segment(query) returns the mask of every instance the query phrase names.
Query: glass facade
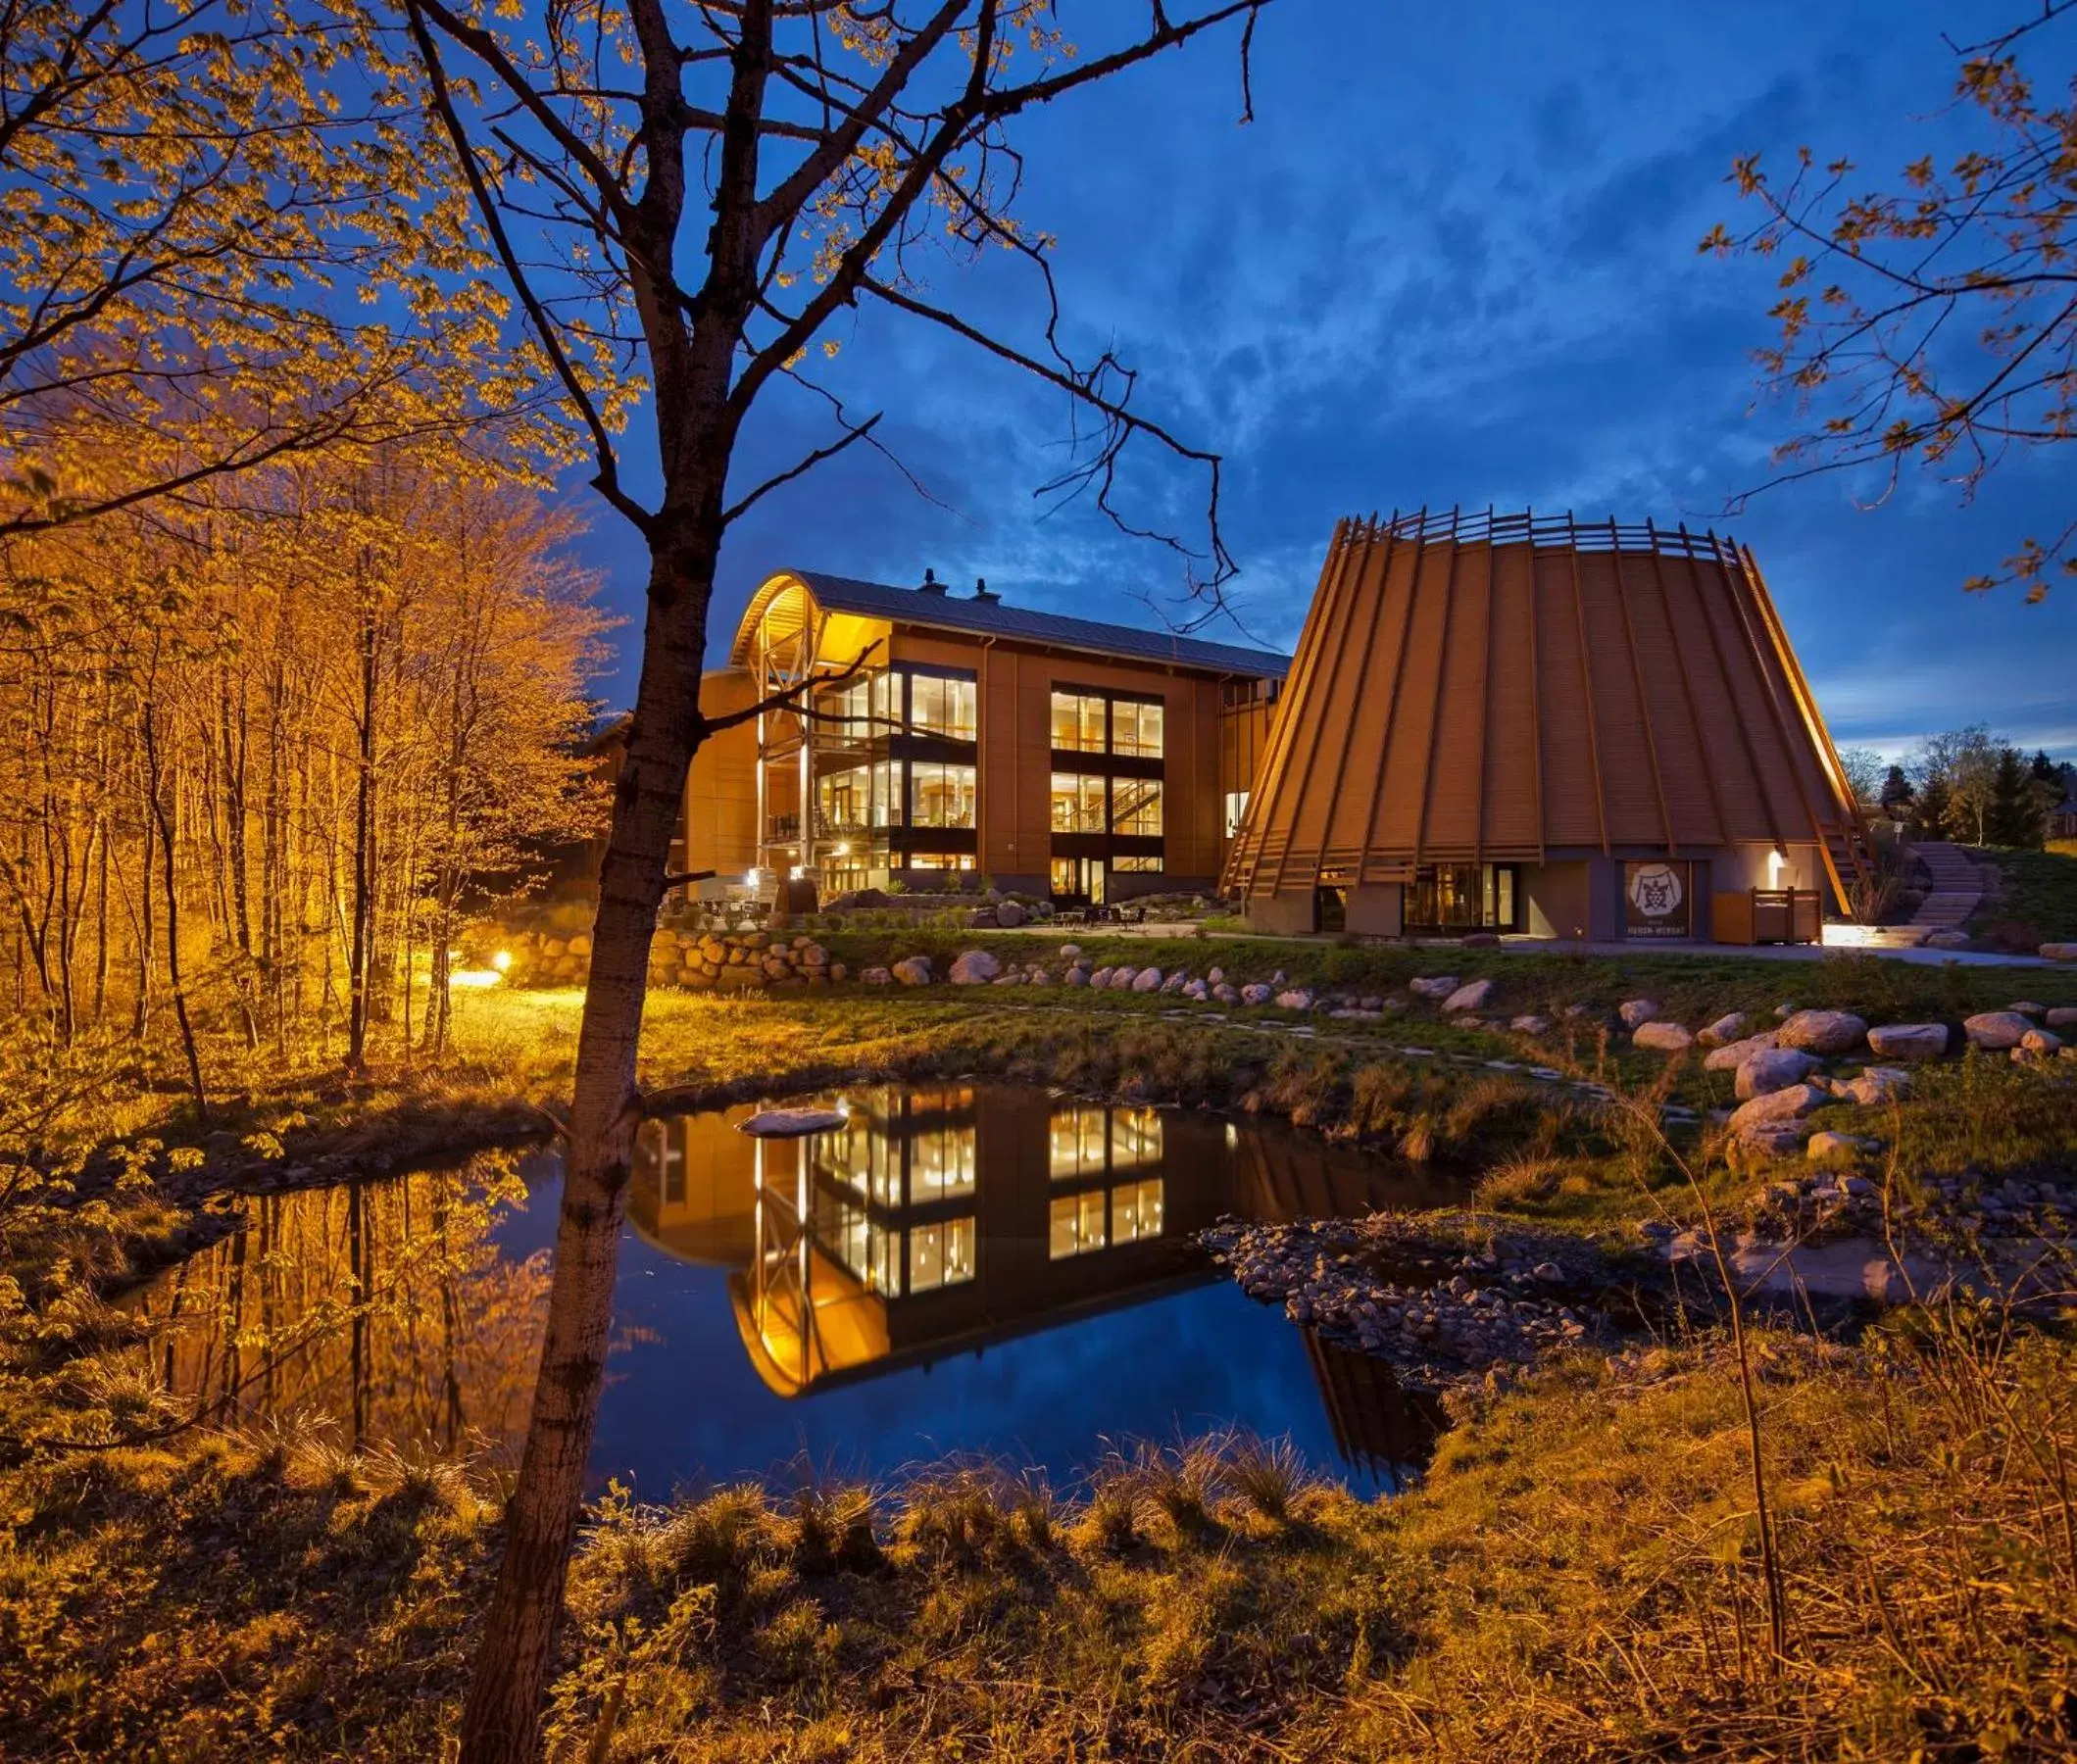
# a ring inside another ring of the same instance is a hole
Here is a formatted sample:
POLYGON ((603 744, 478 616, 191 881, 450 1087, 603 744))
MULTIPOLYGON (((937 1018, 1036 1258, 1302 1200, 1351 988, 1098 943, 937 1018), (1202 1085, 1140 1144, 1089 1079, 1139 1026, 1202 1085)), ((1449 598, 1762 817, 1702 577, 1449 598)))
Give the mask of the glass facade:
POLYGON ((1404 925, 1407 931, 1459 931, 1468 929, 1518 930, 1518 869, 1512 864, 1443 864, 1420 867, 1404 892, 1404 925))
POLYGON ((1115 778, 1112 783, 1111 831, 1135 836, 1160 836, 1162 831, 1162 787, 1161 781, 1136 778, 1115 778))
POLYGON ((1103 833, 1106 828, 1106 778, 1099 773, 1052 773, 1050 797, 1050 824, 1055 833, 1103 833))
POLYGON ((1051 744, 1054 749, 1072 752, 1102 753, 1106 745, 1106 701, 1102 696, 1056 690, 1051 694, 1051 744))
POLYGON ((976 769, 973 765, 915 760, 907 762, 910 786, 908 826, 972 829, 976 823, 976 769))
POLYGON ((1112 704, 1113 753, 1124 756, 1159 760, 1163 754, 1163 706, 1158 702, 1117 699, 1112 704))

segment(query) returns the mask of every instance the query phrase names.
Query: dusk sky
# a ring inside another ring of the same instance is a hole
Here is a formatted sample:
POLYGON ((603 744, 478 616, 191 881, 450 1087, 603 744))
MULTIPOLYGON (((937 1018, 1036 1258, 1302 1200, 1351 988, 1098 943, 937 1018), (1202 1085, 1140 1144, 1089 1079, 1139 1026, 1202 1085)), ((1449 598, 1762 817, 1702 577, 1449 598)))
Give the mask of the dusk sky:
MULTIPOLYGON (((1884 507, 1856 508, 1854 483, 1835 475, 1771 491, 1726 521, 1725 499, 1761 481, 1794 412, 1756 402, 1752 350, 1770 339, 1771 271, 1696 253, 1712 221, 1751 222, 1724 179, 1735 154, 1756 150, 1784 169, 1798 144, 1856 160, 1872 188, 1920 152, 1950 155, 1963 122, 1948 110, 1955 63, 1941 33, 1971 41, 2014 16, 2013 7, 1885 0, 1743 0, 1736 6, 1476 0, 1442 8, 1333 0, 1281 0, 1257 29, 1256 123, 1242 128, 1232 37, 1074 96, 1018 127, 1030 165, 1021 217, 1059 239, 1056 264, 1073 346, 1109 343, 1143 374, 1136 407, 1227 459, 1224 534, 1241 570, 1229 593, 1245 630, 1221 620, 1204 635, 1289 648, 1296 640, 1335 518, 1348 513, 1459 504, 1727 527, 1755 549, 1838 741, 1903 753, 1928 731, 1984 720, 2011 740, 2077 758, 2077 584, 2029 609, 2014 591, 1970 598, 1959 582, 2066 521, 2072 457, 2012 457, 1969 507, 1952 486, 1914 474, 1884 507)), ((1173 556, 1118 535, 1082 504, 1045 517, 1031 491, 1059 469, 1069 418, 1063 398, 921 326, 874 315, 848 331, 825 378, 859 412, 885 409, 881 434, 946 509, 923 500, 886 464, 857 450, 763 505, 732 533, 709 654, 718 662, 753 585, 782 565, 913 584, 928 565, 962 590, 978 574, 1019 604, 1141 624, 1188 615, 1173 556)), ((1006 260, 978 271, 942 264, 930 295, 1029 343, 1037 307, 1006 260)), ((1123 500, 1140 522, 1201 534, 1202 479, 1147 454, 1123 500)), ((831 433, 802 399, 766 408, 738 459, 745 486, 831 433)), ((643 571, 639 545, 601 509, 587 550, 637 631, 643 571)), ((2044 57, 2068 68, 2075 19, 2056 27, 2044 57)), ((632 695, 632 662, 603 688, 616 704, 632 695)))

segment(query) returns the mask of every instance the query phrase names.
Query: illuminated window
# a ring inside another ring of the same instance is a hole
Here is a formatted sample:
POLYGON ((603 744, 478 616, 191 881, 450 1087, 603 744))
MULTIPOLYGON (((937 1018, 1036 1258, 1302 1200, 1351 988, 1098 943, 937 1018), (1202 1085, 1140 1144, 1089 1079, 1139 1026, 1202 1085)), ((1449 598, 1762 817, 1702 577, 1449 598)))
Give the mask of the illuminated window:
POLYGON ((1105 700, 1098 696, 1054 691, 1051 696, 1052 746, 1057 750, 1102 753, 1106 745, 1105 700))
POLYGON ((1051 779, 1051 830, 1057 833, 1102 833, 1105 829, 1105 779, 1100 775, 1055 772, 1051 779))
POLYGON ((1106 1168, 1106 1110, 1100 1106, 1081 1104, 1054 1112, 1049 1123, 1049 1169, 1054 1180, 1065 1180, 1087 1175, 1101 1175, 1106 1168))
POLYGON ((1112 1191, 1112 1236, 1113 1242, 1120 1245, 1140 1240, 1157 1238, 1162 1234, 1163 1209, 1163 1184, 1161 1178, 1155 1177, 1119 1185, 1112 1191))
POLYGON ((1057 857, 1050 859, 1049 874, 1051 892, 1056 895, 1070 895, 1077 892, 1078 872, 1078 859, 1057 857))
POLYGON ((1162 832, 1162 785, 1159 781, 1121 778, 1113 781, 1111 830, 1116 833, 1145 836, 1160 836, 1162 832))
POLYGON ((1161 758, 1163 750, 1163 706, 1160 703, 1148 703, 1120 700, 1112 704, 1112 751, 1117 755, 1147 758, 1161 758))
POLYGON ((911 730, 964 741, 976 739, 976 682, 972 679, 942 678, 917 674, 910 677, 911 730))
POLYGON ((915 1134, 910 1142, 910 1202, 914 1204, 971 1194, 975 1187, 975 1129, 970 1125, 931 1128, 915 1134))
POLYGON ((898 797, 896 782, 900 775, 899 764, 891 761, 878 761, 871 766, 870 807, 870 824, 874 827, 885 827, 898 818, 898 797))
POLYGON ((906 855, 902 861, 906 868, 921 870, 971 870, 976 866, 973 854, 952 854, 914 852, 906 855))
POLYGON ((1227 839, 1237 838, 1246 815, 1250 795, 1248 790, 1225 792, 1223 819, 1224 835, 1227 839))
POLYGON ((975 825, 976 770, 975 766, 925 761, 910 761, 910 826, 957 828, 971 828, 975 825))
POLYGON ((872 768, 864 765, 826 774, 817 780, 817 805, 824 830, 841 829, 845 830, 864 829, 870 823, 872 795, 872 768))
POLYGON ((967 1281, 974 1277, 974 1219, 970 1216, 912 1228, 908 1234, 909 1292, 916 1293, 967 1281))
POLYGON ((815 699, 816 733, 825 739, 842 742, 865 739, 869 735, 870 698, 875 676, 860 675, 838 687, 817 692, 815 699))
POLYGON ((1163 859, 1157 856, 1138 855, 1113 858, 1111 868, 1119 873, 1159 873, 1162 870, 1163 859))
POLYGON ((1113 1110, 1111 1117, 1110 1134, 1113 1169, 1122 1169, 1161 1162, 1162 1154, 1162 1125, 1160 1113, 1150 1108, 1113 1110))
POLYGON ((1105 1194, 1099 1190, 1058 1197, 1051 1201, 1049 1227, 1049 1257, 1058 1260, 1104 1248, 1106 1243, 1105 1212, 1105 1194))
POLYGON ((901 720, 901 695, 903 676, 891 671, 883 670, 871 675, 869 685, 869 713, 873 734, 886 734, 899 727, 901 720))

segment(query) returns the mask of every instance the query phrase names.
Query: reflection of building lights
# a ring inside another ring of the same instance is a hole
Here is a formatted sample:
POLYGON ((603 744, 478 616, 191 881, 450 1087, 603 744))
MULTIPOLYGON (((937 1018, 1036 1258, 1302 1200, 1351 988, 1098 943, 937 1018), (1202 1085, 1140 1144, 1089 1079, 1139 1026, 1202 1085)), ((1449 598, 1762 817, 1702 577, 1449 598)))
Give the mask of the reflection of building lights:
POLYGON ((1237 1150, 1239 1143, 1239 1136, 1235 1123, 1227 1122, 1224 1131, 1225 1142, 1228 1150, 1237 1150))
POLYGON ((495 954, 490 964, 501 974, 508 972, 512 964, 513 957, 510 952, 502 950, 495 954))
POLYGON ((797 864, 790 867, 789 875, 790 879, 796 881, 802 880, 806 873, 804 865, 797 864))
POLYGON ((848 842, 838 842, 833 849, 834 855, 838 857, 846 857, 850 855, 850 846, 848 842))
POLYGON ((1778 887, 1784 870, 1787 866, 1787 858, 1779 848, 1770 851, 1768 858, 1769 887, 1778 887))
POLYGON ((753 867, 746 872, 745 879, 746 886, 755 890, 759 885, 761 880, 761 869, 753 867))

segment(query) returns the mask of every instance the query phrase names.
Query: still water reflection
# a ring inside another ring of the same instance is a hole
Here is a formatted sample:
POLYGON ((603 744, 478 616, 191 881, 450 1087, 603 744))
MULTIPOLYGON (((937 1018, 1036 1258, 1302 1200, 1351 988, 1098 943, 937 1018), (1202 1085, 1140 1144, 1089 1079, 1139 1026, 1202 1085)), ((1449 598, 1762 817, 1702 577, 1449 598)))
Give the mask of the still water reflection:
MULTIPOLYGON (((1064 1480, 1115 1442, 1236 1426, 1292 1438, 1312 1460, 1367 1487, 1391 1486, 1424 1451, 1435 1418, 1374 1360, 1325 1346, 1212 1274, 1190 1238, 1224 1212, 1270 1220, 1448 1200, 1441 1184, 1301 1135, 1174 1110, 1104 1105, 1030 1086, 861 1087, 815 1100, 845 1112, 844 1127, 801 1141, 751 1140, 736 1129, 749 1107, 651 1123, 640 1140, 594 1470, 653 1495, 803 1466, 874 1476, 924 1455, 980 1451, 1037 1463, 1064 1480)), ((477 1441, 511 1456, 521 1429, 547 1292, 559 1185, 552 1158, 255 1200, 247 1229, 154 1284, 141 1302, 176 1325, 154 1349, 171 1384, 223 1413, 322 1412, 350 1439, 477 1441)))

